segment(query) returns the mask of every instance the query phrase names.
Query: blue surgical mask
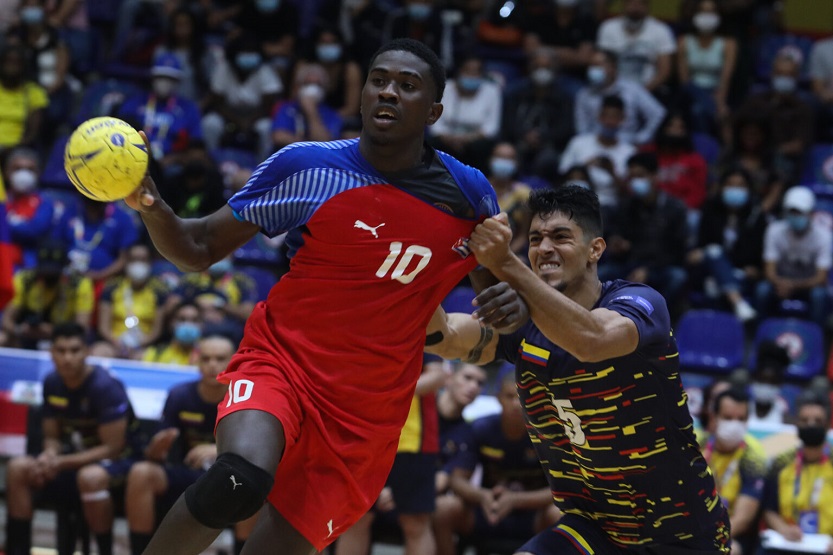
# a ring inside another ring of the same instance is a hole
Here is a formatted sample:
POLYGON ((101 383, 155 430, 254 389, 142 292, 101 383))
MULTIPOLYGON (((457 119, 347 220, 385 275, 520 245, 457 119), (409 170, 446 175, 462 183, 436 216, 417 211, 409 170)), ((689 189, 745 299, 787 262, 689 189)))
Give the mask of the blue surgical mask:
POLYGON ((342 54, 342 47, 338 44, 320 44, 316 46, 316 55, 319 60, 325 63, 334 62, 340 59, 342 54))
POLYGON ((795 91, 796 87, 796 82, 795 78, 788 76, 774 76, 771 82, 772 88, 775 92, 782 93, 790 93, 795 91))
POLYGON ((407 10, 410 17, 415 20, 419 21, 423 21, 427 19, 431 14, 432 10, 432 6, 428 4, 417 3, 407 4, 407 10))
POLYGON ((744 206, 748 202, 749 196, 749 191, 746 187, 730 186, 726 186, 722 191, 721 196, 724 204, 729 207, 734 208, 738 208, 744 206))
POLYGON ((606 139, 613 139, 617 137, 619 132, 619 127, 604 126, 600 126, 599 131, 600 136, 606 139))
POLYGON ((597 86, 603 84, 607 77, 607 73, 604 67, 600 66, 590 66, 587 71, 587 78, 591 85, 597 86))
POLYGON ((201 329, 198 324, 191 322, 181 322, 174 325, 174 339, 178 342, 187 345, 193 345, 201 338, 201 329))
POLYGON ((491 158, 490 165, 491 172, 495 177, 507 178, 513 176, 517 168, 514 160, 503 158, 491 158))
POLYGON ((787 221, 792 230, 799 233, 803 232, 809 228, 810 223, 810 219, 809 215, 803 214, 788 214, 786 218, 787 221))
POLYGON ((243 70, 249 71, 258 67, 261 62, 261 55, 256 52, 242 52, 236 55, 235 61, 238 67, 243 70))
POLYGON ((258 11, 262 13, 268 13, 276 11, 280 6, 280 0, 256 0, 255 4, 258 11))
POLYGON ((216 262, 209 267, 208 271, 211 276, 216 277, 222 276, 229 272, 233 269, 233 264, 229 259, 225 258, 216 262))
POLYGON ((21 9, 20 16, 22 22, 26 24, 37 24, 41 23, 44 19, 44 11, 42 7, 36 6, 28 6, 21 9))
POLYGON ((467 92, 474 92, 478 90, 483 80, 479 77, 466 76, 462 76, 458 78, 457 82, 461 89, 467 92))
POLYGON ((651 183, 648 178, 640 177, 635 177, 630 180, 630 188, 633 194, 638 197, 643 197, 647 195, 651 190, 651 183))

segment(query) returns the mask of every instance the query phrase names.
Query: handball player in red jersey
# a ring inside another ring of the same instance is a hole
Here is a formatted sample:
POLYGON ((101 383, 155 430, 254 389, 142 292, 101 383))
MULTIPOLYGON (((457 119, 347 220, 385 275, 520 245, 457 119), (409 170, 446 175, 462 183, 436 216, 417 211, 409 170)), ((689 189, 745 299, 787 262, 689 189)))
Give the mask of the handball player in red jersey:
MULTIPOLYGON (((290 268, 248 319, 240 348, 219 380, 229 383, 227 396, 219 405, 216 439, 220 455, 209 471, 185 492, 166 516, 145 552, 149 554, 198 554, 226 527, 261 511, 255 530, 246 542, 243 553, 310 554, 324 549, 371 507, 385 483, 420 371, 427 325, 441 300, 476 264, 465 243, 477 223, 497 212, 496 196, 483 174, 426 145, 423 131, 441 116, 445 74, 436 54, 418 41, 399 39, 382 46, 373 57, 361 97, 363 128, 359 139, 317 143, 293 143, 274 154, 258 167, 247 184, 218 211, 202 219, 180 219, 166 206, 149 176, 126 202, 140 214, 158 251, 185 271, 199 271, 226 256, 260 232, 273 236, 287 231, 294 247, 290 268)), ((526 308, 509 287, 499 284, 481 295, 481 313, 492 327, 507 330, 525 320, 526 308)))

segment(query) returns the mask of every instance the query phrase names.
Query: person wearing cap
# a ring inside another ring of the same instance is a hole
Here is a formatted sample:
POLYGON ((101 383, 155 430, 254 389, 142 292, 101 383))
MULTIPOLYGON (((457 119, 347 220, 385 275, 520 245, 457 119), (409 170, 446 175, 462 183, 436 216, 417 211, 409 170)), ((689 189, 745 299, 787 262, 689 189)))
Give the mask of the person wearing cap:
POLYGON ((68 261, 66 244, 58 240, 46 238, 38 248, 36 267, 17 271, 14 276, 15 295, 3 313, 2 328, 6 335, 8 346, 32 349, 42 346, 51 336, 54 325, 64 322, 74 321, 89 331, 93 306, 93 285, 90 279, 81 275, 66 272, 68 261))
POLYGON ((801 300, 809 303, 809 317, 823 327, 827 316, 828 295, 827 290, 828 275, 833 261, 833 231, 813 220, 812 216, 816 201, 814 193, 805 186, 794 186, 785 193, 782 205, 783 218, 769 224, 765 233, 763 254, 764 264, 764 279, 757 285, 756 296, 758 313, 762 316, 773 313, 773 304, 791 300, 801 300))
POLYGON ((202 115, 198 106, 192 101, 178 94, 177 89, 184 73, 179 59, 173 53, 163 52, 155 57, 151 70, 151 90, 138 93, 126 99, 119 111, 119 116, 135 126, 144 130, 148 137, 154 157, 164 164, 170 161, 169 156, 184 149, 192 139, 202 139, 201 119, 202 115))

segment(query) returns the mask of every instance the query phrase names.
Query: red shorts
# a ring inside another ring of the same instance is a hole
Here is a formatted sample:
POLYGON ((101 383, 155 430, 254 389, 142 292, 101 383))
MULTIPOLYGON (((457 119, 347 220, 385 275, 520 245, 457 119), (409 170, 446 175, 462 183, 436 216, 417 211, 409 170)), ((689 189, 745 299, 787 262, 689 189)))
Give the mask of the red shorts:
POLYGON ((385 434, 373 434, 371 430, 362 430, 361 437, 338 420, 321 411, 313 399, 292 383, 291 376, 271 355, 257 351, 245 351, 236 353, 228 368, 221 376, 222 381, 231 380, 231 392, 239 400, 229 405, 228 392, 218 409, 218 421, 234 411, 256 409, 273 414, 284 427, 286 447, 275 475, 275 484, 267 499, 287 521, 320 551, 330 544, 370 509, 384 485, 394 460, 399 438, 391 439, 385 434))

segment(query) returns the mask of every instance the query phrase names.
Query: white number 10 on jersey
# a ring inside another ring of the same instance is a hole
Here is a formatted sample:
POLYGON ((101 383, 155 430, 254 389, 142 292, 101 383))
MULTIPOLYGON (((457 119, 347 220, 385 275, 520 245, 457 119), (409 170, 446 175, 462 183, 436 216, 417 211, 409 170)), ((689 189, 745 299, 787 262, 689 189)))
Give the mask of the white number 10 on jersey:
POLYGON ((432 252, 429 248, 418 245, 411 245, 402 253, 403 244, 400 242, 391 242, 388 255, 375 274, 378 278, 382 278, 386 276, 393 265, 397 262, 395 267, 390 275, 390 279, 396 280, 404 284, 411 283, 418 273, 422 271, 428 264, 432 256, 432 252), (421 257, 415 268, 406 274, 405 271, 411 262, 415 255, 421 257))

